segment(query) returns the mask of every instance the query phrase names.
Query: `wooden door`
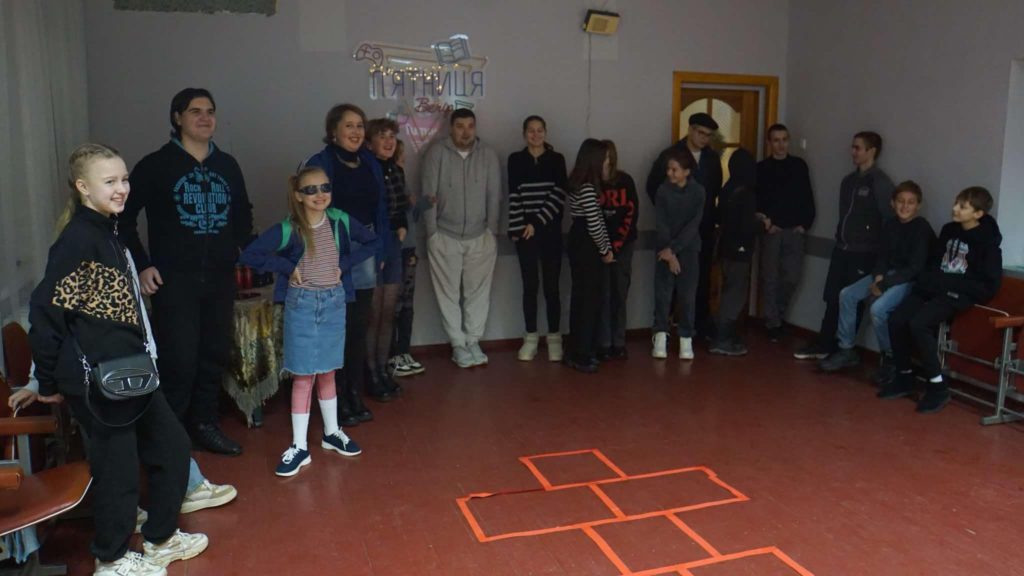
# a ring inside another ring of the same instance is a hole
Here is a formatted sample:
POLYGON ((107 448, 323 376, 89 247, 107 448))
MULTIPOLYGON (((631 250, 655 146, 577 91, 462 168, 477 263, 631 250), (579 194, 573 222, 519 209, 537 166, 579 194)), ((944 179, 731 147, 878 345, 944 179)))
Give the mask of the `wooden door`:
POLYGON ((688 127, 688 119, 693 113, 706 112, 720 125, 712 145, 721 155, 724 181, 728 180, 728 159, 739 146, 749 151, 755 158, 759 157, 759 124, 761 124, 760 111, 760 95, 757 90, 747 89, 698 88, 680 87, 680 100, 681 108, 678 119, 678 129, 680 134, 686 134, 688 127))

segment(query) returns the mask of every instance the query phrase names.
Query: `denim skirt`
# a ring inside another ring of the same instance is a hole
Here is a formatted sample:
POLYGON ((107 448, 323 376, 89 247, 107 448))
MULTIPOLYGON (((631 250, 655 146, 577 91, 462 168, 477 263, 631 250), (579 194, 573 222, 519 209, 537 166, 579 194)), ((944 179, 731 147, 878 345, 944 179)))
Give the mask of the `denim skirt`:
POLYGON ((343 284, 330 289, 309 289, 289 286, 286 296, 284 310, 284 349, 283 370, 294 375, 313 375, 343 368, 344 362, 346 311, 346 292, 343 284))
POLYGON ((376 256, 371 256, 362 262, 352 266, 350 273, 353 286, 356 290, 373 289, 377 284, 378 273, 377 264, 376 256))

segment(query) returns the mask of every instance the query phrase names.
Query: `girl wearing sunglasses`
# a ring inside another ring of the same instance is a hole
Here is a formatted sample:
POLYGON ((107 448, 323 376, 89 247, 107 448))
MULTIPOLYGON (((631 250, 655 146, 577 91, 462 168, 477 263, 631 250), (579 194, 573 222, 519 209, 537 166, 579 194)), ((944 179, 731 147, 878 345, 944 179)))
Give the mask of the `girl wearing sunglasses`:
POLYGON ((324 427, 321 447, 350 457, 359 455, 362 449, 339 428, 335 373, 344 366, 346 306, 355 299, 355 290, 349 273, 353 267, 373 256, 375 235, 348 214, 331 206, 332 186, 325 172, 319 167, 310 166, 302 169, 289 179, 288 203, 290 216, 267 230, 242 253, 240 262, 261 271, 272 271, 278 275, 274 293, 274 302, 284 302, 284 370, 293 376, 291 403, 293 442, 283 454, 275 473, 279 476, 292 476, 311 461, 307 438, 312 389, 316 382, 324 427))

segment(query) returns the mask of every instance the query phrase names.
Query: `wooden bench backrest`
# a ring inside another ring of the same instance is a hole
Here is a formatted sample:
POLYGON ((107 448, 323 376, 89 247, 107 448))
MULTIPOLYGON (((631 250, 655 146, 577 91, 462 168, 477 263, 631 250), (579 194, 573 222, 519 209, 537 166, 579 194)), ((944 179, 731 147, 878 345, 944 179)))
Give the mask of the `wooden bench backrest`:
MULTIPOLYGON (((957 342, 958 350, 962 353, 992 361, 1002 353, 1003 332, 992 327, 988 319, 996 314, 987 308, 1002 311, 1013 316, 1024 315, 1024 280, 1004 276, 1000 289, 995 298, 983 306, 975 306, 962 312, 955 317, 951 324, 949 337, 957 342)), ((998 383, 998 372, 956 356, 947 356, 947 366, 955 371, 994 385, 998 383)), ((1024 350, 1018 349, 1018 358, 1024 350)))

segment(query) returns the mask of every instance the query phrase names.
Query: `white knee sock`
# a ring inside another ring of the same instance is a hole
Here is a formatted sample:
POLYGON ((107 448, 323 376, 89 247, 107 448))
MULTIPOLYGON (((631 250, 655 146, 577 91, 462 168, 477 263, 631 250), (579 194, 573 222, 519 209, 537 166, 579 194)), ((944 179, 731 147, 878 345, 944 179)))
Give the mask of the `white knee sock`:
POLYGON ((324 426, 324 435, 327 436, 333 434, 339 430, 337 415, 337 398, 336 396, 327 400, 319 400, 324 426))
POLYGON ((307 450, 307 434, 309 422, 309 413, 302 414, 292 413, 291 415, 293 431, 293 444, 300 449, 307 450))

